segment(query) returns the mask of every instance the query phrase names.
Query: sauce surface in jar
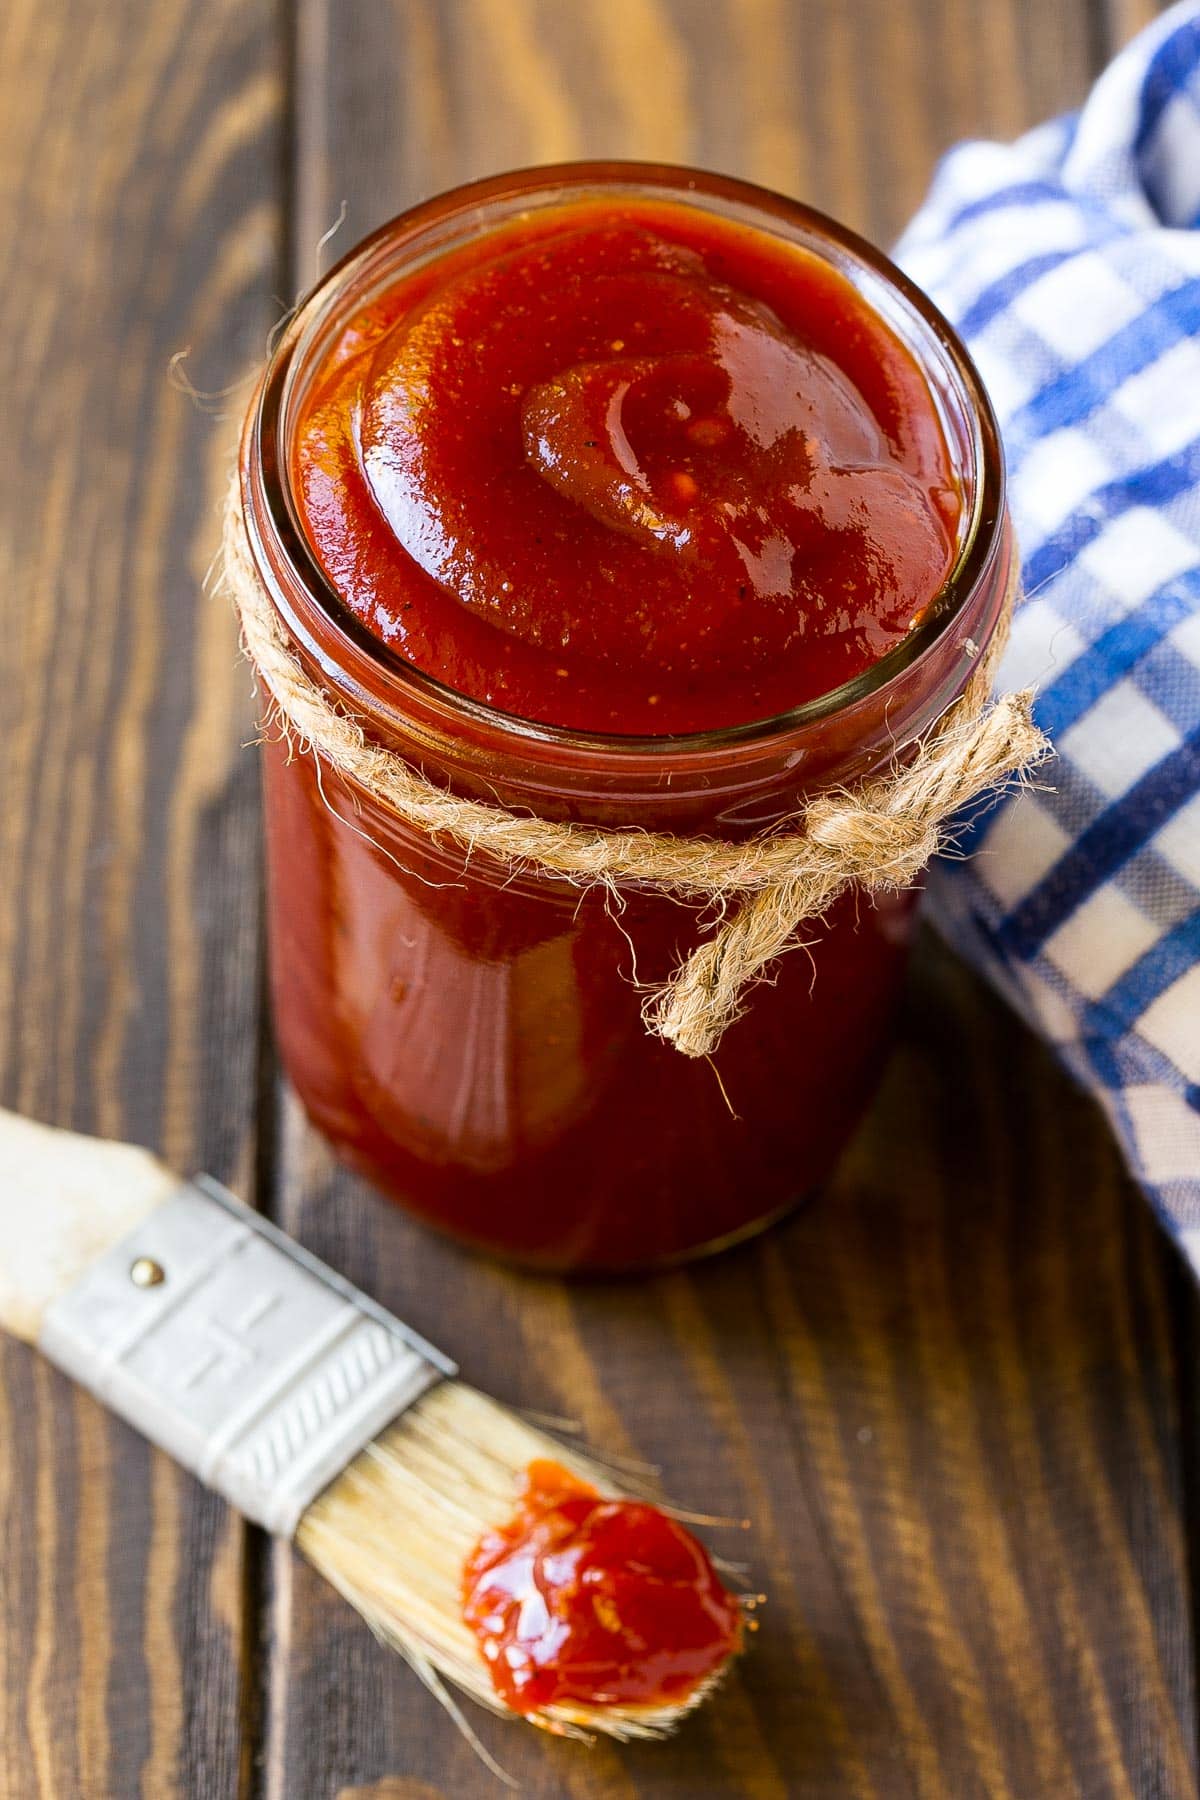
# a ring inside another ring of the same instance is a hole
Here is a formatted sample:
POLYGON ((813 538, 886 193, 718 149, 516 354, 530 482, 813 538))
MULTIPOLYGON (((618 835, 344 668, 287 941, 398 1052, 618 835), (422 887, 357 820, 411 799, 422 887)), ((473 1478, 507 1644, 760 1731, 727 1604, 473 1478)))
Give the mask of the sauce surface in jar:
POLYGON ((596 732, 642 735, 689 733, 770 718, 855 678, 905 637, 943 586, 954 559, 962 499, 936 408, 915 359, 891 328, 832 263, 786 241, 674 202, 580 200, 520 216, 455 252, 398 278, 345 326, 308 392, 292 445, 292 479, 307 534, 328 580, 366 627, 415 666, 462 694, 531 720, 596 732))
POLYGON ((511 1521, 483 1536, 464 1572, 464 1618, 476 1638, 498 1693, 514 1711, 525 1712, 564 1701, 590 1705, 659 1706, 686 1702, 739 1646, 742 1626, 738 1602, 725 1589, 705 1549, 683 1526, 646 1501, 606 1499, 555 1462, 535 1462, 528 1470, 525 1492, 511 1521))

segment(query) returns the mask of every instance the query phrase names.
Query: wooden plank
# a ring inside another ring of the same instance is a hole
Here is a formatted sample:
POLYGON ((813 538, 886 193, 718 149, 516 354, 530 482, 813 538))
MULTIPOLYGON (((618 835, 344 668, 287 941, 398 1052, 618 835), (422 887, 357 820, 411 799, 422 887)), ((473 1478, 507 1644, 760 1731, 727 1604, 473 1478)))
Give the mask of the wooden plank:
POLYGON ((828 210, 882 242, 891 239, 922 196, 935 157, 966 135, 1009 135, 1082 97, 1090 77, 1092 36, 1085 0, 1044 7, 1018 0, 620 0, 589 9, 555 5, 552 0, 465 0, 451 8, 430 0, 393 0, 386 7, 301 0, 298 8, 296 230, 300 281, 313 279, 315 245, 346 207, 346 217, 326 255, 331 257, 401 207, 457 182, 498 169, 585 155, 692 161, 775 186, 828 210))
MULTIPOLYGON (((280 63, 266 0, 116 0, 105 6, 13 0, 4 10, 0 56, 0 172, 7 232, 0 304, 0 378, 8 449, 0 492, 0 734, 5 760, 0 846, 0 1098, 40 1118, 157 1144, 175 1162, 245 1178, 252 1158, 258 998, 257 795, 246 681, 225 607, 202 596, 231 432, 171 385, 170 357, 187 347, 196 384, 218 389, 257 357, 277 309, 280 63)), ((22 1349, 0 1351, 0 1790, 5 1800, 237 1794, 248 1786, 245 1535, 227 1512, 22 1349)))
POLYGON ((1101 24, 1109 54, 1113 53, 1169 7, 1173 0, 1099 0, 1101 11, 1101 24))
MULTIPOLYGON (((830 1795, 1182 1796, 1193 1792, 1192 1656, 1179 1496, 1178 1414, 1163 1245, 1090 1107, 991 998, 928 943, 913 988, 905 1039, 871 1119, 829 1193, 777 1233, 725 1260, 651 1282, 576 1289, 502 1273, 437 1244, 341 1175, 293 1117, 287 1162, 306 1239, 346 1263, 419 1327, 463 1350, 467 1375, 517 1402, 578 1417, 594 1442, 662 1465, 673 1491, 729 1517, 751 1516, 751 1577, 772 1595, 760 1635, 736 1685, 669 1748, 588 1753, 493 1729, 490 1740, 530 1794, 830 1795)), ((287 1795, 304 1774, 338 1789, 400 1773, 454 1799, 493 1791, 445 1720, 321 1587, 278 1552, 268 1793, 287 1795)))
MULTIPOLYGON (((487 1728, 488 1740, 531 1796, 827 1796, 1173 1796, 1194 1793, 1193 1668, 1181 1504, 1178 1400, 1166 1253, 1094 1113, 1000 1006, 928 944, 914 982, 905 1036, 876 1109, 828 1194, 783 1229, 725 1260, 646 1283, 569 1287, 498 1271, 433 1240, 344 1175, 289 1108, 280 1156, 282 1214, 290 1227, 462 1358, 465 1373, 509 1401, 577 1417, 594 1442, 663 1466, 671 1492, 755 1524, 741 1552, 772 1599, 752 1655, 720 1701, 668 1747, 591 1751, 542 1741, 521 1726, 487 1728)), ((1095 39, 1084 0, 1049 8, 1007 0, 613 0, 593 9, 542 0, 398 0, 390 7, 302 0, 298 11, 296 221, 299 279, 311 279, 316 242, 347 203, 334 251, 417 196, 505 165, 591 153, 693 159, 796 191, 886 240, 919 197, 936 152, 964 132, 1010 132, 1082 97, 1095 39)), ((496 1790, 436 1706, 301 1566, 282 1550, 274 1555, 267 1795, 472 1797, 496 1790)))

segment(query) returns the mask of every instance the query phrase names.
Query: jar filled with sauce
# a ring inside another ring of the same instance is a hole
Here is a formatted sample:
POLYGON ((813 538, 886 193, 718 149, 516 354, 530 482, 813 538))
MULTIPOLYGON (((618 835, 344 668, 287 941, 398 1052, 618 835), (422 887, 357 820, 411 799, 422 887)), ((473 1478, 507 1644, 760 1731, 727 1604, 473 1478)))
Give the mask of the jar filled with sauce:
MULTIPOLYGON (((907 753, 963 690, 1002 613, 1012 556, 995 422, 973 367, 948 325, 883 256, 822 216, 765 191, 707 174, 649 165, 591 164, 527 171, 462 188, 404 214, 367 240, 324 279, 289 324, 260 383, 242 440, 241 500, 255 566, 301 666, 363 731, 449 791, 553 820, 739 839, 770 829, 823 789, 870 775, 907 753)), ((731 1243, 781 1214, 825 1179, 870 1099, 890 1041, 916 895, 846 896, 782 958, 709 1058, 689 1058, 645 1030, 641 1002, 712 925, 702 908, 647 891, 587 891, 421 834, 331 767, 268 734, 264 749, 271 977, 280 1054, 306 1110, 345 1160, 431 1225, 473 1245, 545 1270, 621 1270, 659 1264, 731 1243)))

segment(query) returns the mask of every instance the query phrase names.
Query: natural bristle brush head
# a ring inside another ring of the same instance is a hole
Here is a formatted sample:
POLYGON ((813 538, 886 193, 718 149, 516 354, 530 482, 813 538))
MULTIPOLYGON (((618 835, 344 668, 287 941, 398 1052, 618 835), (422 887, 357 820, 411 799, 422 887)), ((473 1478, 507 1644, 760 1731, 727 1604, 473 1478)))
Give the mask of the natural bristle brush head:
MULTIPOLYGON (((530 1469, 549 1463, 605 1501, 637 1500, 639 1513, 650 1505, 618 1487, 609 1472, 461 1382, 446 1382, 431 1390, 359 1457, 305 1515, 295 1539, 307 1559, 360 1610, 376 1635, 403 1654, 426 1680, 448 1681, 492 1712, 512 1715, 463 1615, 464 1572, 482 1537, 503 1527, 513 1513, 530 1469)), ((704 1551, 679 1525, 677 1539, 687 1547, 685 1568, 670 1573, 691 1583, 705 1573, 706 1655, 693 1643, 692 1654, 711 1664, 693 1684, 649 1703, 597 1703, 562 1697, 521 1709, 529 1722, 561 1735, 654 1738, 668 1735, 716 1686, 740 1640, 738 1604, 721 1586, 704 1551)), ((616 1656, 621 1619, 607 1617, 616 1656)))

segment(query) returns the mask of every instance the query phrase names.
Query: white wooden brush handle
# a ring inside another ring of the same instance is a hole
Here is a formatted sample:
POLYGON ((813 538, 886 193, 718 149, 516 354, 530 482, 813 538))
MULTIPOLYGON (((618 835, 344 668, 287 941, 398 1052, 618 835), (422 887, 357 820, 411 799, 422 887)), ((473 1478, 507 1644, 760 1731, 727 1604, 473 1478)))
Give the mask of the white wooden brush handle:
POLYGON ((438 1352, 206 1176, 184 1184, 145 1154, 0 1117, 9 1160, 0 1164, 0 1322, 32 1340, 47 1357, 255 1522, 289 1538, 312 1502, 392 1420, 454 1367, 438 1352))
POLYGON ((124 1237, 178 1185, 180 1180, 144 1149, 55 1130, 0 1109, 0 1328, 29 1342, 36 1341, 46 1309, 75 1282, 92 1263, 124 1237))

